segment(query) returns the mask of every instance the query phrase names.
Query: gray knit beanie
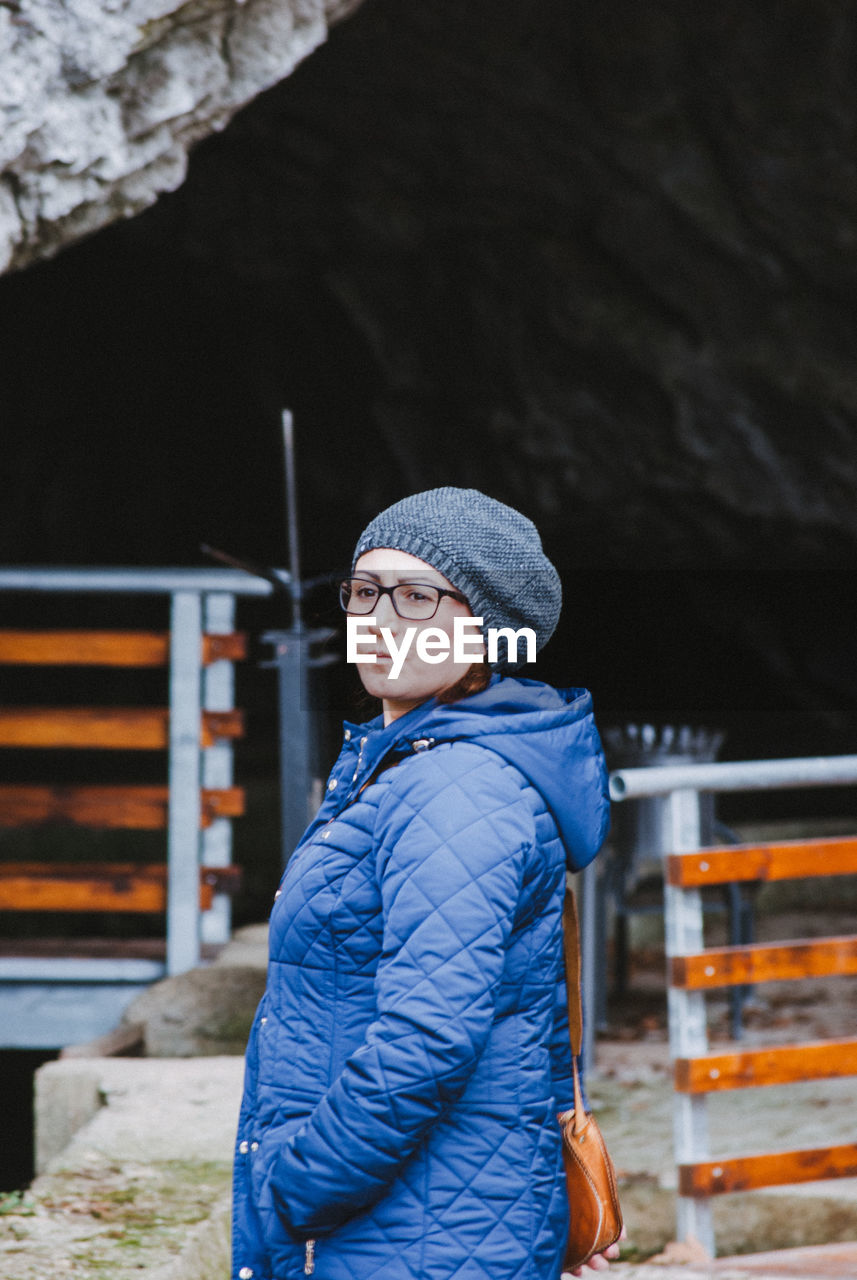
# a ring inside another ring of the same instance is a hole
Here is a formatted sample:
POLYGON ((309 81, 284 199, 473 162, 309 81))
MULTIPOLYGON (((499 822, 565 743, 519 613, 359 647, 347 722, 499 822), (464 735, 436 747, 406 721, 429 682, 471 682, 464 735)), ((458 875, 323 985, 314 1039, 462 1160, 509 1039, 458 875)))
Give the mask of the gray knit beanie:
MULTIPOLYGON (((473 615, 483 619, 483 629, 510 627, 517 631, 526 626, 534 630, 539 650, 547 643, 556 627, 561 607, 561 584, 556 569, 544 554, 536 526, 518 511, 474 489, 443 487, 411 495, 387 508, 371 521, 357 542, 351 569, 362 554, 377 548, 399 549, 423 560, 440 572, 466 597, 473 615)), ((504 666, 505 644, 501 637, 498 651, 504 666)))

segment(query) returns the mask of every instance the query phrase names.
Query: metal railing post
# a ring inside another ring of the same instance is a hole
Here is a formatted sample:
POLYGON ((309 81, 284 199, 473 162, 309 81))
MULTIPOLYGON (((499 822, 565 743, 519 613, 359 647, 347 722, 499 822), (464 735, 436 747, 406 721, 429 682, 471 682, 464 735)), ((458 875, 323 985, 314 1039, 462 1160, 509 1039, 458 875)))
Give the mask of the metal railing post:
MULTIPOLYGON (((671 957, 695 953, 703 948, 703 914, 700 890, 684 890, 665 884, 665 947, 668 966, 671 957)), ((672 988, 668 974, 668 1012, 671 1058, 700 1055, 708 1051, 706 1015, 703 993, 672 988)), ((674 1141, 677 1163, 690 1163, 707 1159, 709 1155, 709 1135, 706 1096, 675 1093, 673 1100, 674 1141)), ((671 851, 677 853, 691 852, 701 846, 699 793, 688 788, 671 792, 666 801, 666 821, 671 851)), ((694 1237, 710 1256, 714 1256, 714 1235, 710 1200, 678 1196, 677 1201, 677 1227, 679 1240, 694 1237)))
POLYGON ((581 1000, 583 1012, 582 1059, 587 1071, 593 1070, 595 1061, 595 1031, 601 1012, 598 1007, 599 993, 605 990, 603 975, 597 975, 596 968, 599 957, 604 955, 602 938, 598 918, 598 902, 597 871, 595 862, 590 862, 577 877, 580 889, 581 1000))
POLYGON ((293 629, 267 632, 261 638, 274 646, 274 658, 271 664, 277 668, 280 736, 281 823, 282 863, 286 865, 311 816, 311 779, 309 738, 310 728, 308 674, 310 635, 301 629, 293 629))
POLYGON ((200 592, 177 591, 172 595, 170 672, 169 773, 167 942, 166 968, 168 976, 179 973, 198 965, 200 954, 200 829, 202 606, 200 592))
MULTIPOLYGON (((222 658, 204 668, 202 676, 202 704, 206 711, 230 711, 234 706, 235 676, 233 662, 222 658)), ((233 746, 231 740, 223 739, 202 751, 202 787, 215 789, 231 787, 233 782, 233 746)), ((230 818, 218 817, 201 833, 201 861, 203 866, 226 867, 232 862, 232 824, 230 818)), ((201 942, 221 944, 229 941, 231 924, 231 902, 228 894, 216 894, 210 909, 202 913, 200 925, 201 942)), ((206 634, 228 634, 234 629, 235 611, 235 597, 231 594, 218 592, 205 595, 203 624, 206 634)))

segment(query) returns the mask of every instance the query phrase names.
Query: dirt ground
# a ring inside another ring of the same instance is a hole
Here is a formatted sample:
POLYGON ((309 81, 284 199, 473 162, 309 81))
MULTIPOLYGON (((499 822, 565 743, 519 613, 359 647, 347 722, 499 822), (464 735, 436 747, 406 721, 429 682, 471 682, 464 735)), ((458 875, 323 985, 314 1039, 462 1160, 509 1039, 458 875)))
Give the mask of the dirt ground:
MULTIPOLYGON (((744 1046, 854 1036, 857 1019, 857 982, 848 976, 762 984, 748 990, 741 1017, 744 1046)), ((623 1044, 667 1045, 665 963, 662 940, 635 943, 632 948, 627 993, 621 997, 612 994, 608 1001, 608 1026, 597 1034, 604 1060, 621 1064, 623 1044)), ((857 907, 846 910, 824 909, 758 911, 755 921, 755 938, 759 943, 855 934, 857 907)), ((730 1006, 726 994, 718 990, 707 997, 709 1039, 713 1047, 732 1040, 730 1006)), ((726 939, 723 919, 706 924, 706 945, 724 945, 726 939)))

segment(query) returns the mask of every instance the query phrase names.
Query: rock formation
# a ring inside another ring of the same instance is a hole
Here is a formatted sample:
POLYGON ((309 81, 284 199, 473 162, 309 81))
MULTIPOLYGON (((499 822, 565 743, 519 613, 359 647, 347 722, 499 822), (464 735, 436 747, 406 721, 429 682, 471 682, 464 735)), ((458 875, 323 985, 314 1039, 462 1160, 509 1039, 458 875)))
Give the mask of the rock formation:
POLYGON ((545 0, 524 14, 517 4, 438 0, 412 7, 376 0, 339 29, 336 38, 196 155, 185 187, 146 218, 137 244, 177 247, 200 289, 231 292, 248 317, 288 317, 288 341, 317 324, 316 347, 338 326, 376 383, 367 419, 382 444, 389 490, 442 478, 449 466, 534 507, 584 554, 623 564, 814 566, 857 549, 857 477, 854 289, 857 278, 857 178, 851 146, 857 115, 851 56, 857 42, 857 7, 852 0, 703 6, 692 11, 676 0, 642 8, 633 0, 598 5, 545 0))
POLYGON ((190 144, 225 125, 237 108, 289 74, 297 63, 326 39, 328 24, 351 10, 360 0, 69 0, 0 0, 0 270, 24 264, 116 219, 134 214, 183 181, 190 144))

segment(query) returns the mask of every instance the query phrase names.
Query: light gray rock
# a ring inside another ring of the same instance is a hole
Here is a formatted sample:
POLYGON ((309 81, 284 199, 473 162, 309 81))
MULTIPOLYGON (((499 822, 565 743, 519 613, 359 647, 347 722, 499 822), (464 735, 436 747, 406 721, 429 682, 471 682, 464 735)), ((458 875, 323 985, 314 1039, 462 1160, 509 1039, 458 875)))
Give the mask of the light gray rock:
POLYGON ((359 0, 68 0, 0 0, 0 271, 26 264, 116 219, 136 213, 183 181, 189 147, 203 136, 223 128, 237 109, 286 76, 326 38, 329 24, 357 7, 359 0))
POLYGON ((216 968, 201 968, 157 982, 130 1004, 123 1018, 124 1023, 141 1023, 144 1027, 145 1052, 148 1057, 179 1058, 229 1054, 243 1055, 253 1017, 265 986, 265 970, 250 966, 225 966, 216 968))
POLYGON ((268 957, 268 925, 263 923, 240 926, 233 933, 229 941, 213 962, 214 967, 243 967, 267 971, 268 957))

